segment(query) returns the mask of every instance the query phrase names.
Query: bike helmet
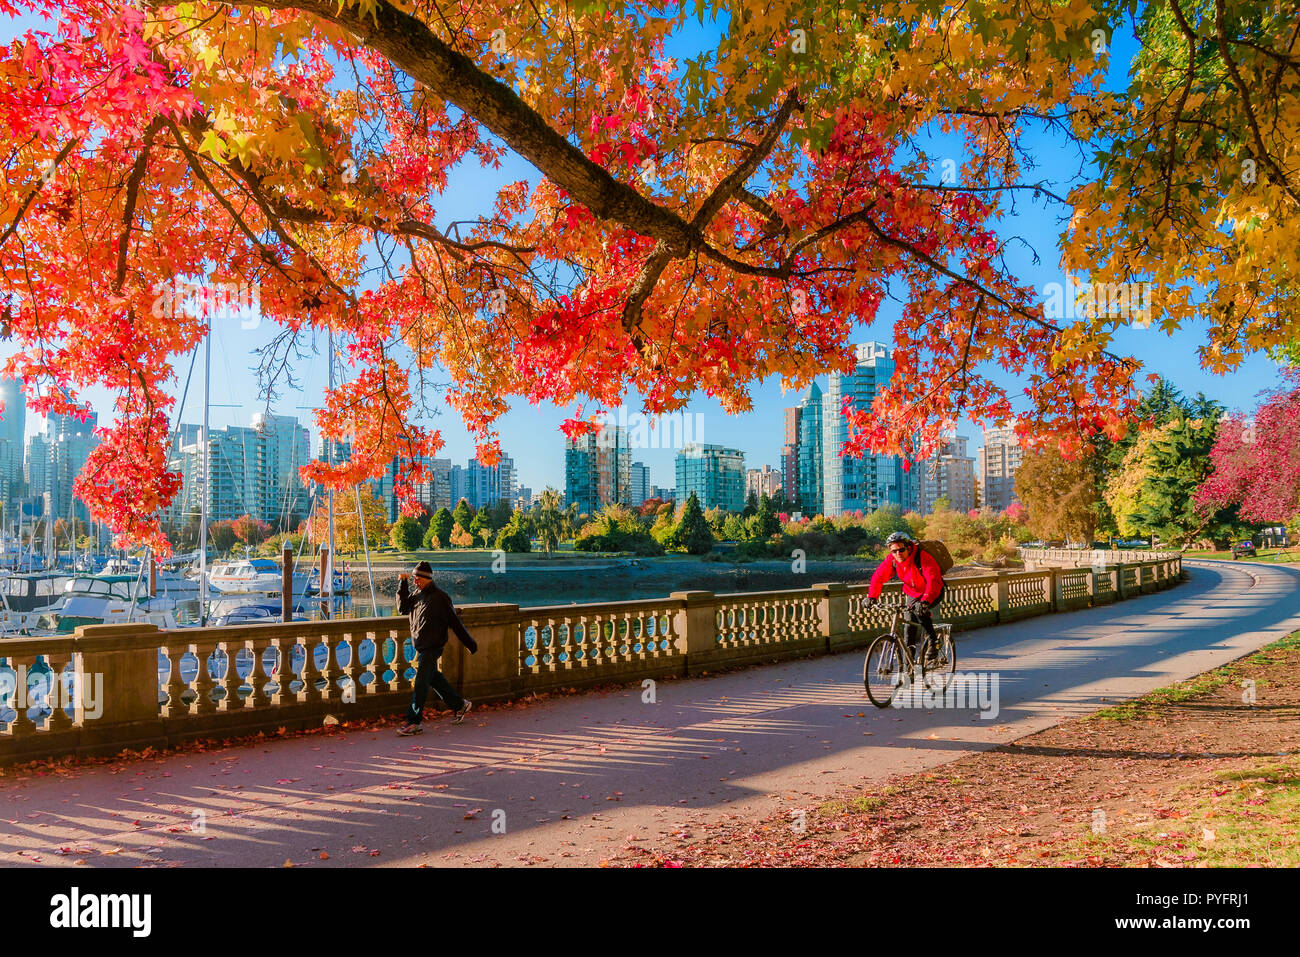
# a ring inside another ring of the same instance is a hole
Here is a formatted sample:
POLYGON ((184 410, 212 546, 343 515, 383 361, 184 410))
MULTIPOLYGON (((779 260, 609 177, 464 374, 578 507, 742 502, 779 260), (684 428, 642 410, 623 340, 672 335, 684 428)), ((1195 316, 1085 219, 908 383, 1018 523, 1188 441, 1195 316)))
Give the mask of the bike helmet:
POLYGON ((907 534, 900 531, 895 531, 888 536, 885 542, 886 546, 891 545, 896 542, 902 542, 910 544, 912 540, 907 534))

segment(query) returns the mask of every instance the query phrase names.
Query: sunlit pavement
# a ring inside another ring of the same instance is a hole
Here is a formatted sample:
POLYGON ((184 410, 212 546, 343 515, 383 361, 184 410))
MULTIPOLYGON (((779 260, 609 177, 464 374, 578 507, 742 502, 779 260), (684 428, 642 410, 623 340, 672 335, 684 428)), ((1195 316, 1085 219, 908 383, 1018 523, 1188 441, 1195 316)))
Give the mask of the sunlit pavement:
POLYGON ((723 814, 761 817, 782 806, 796 809, 837 788, 929 767, 1210 669, 1300 628, 1300 569, 1249 563, 1188 562, 1190 580, 1174 589, 1091 609, 958 634, 958 672, 984 674, 980 688, 987 694, 996 675, 997 698, 978 707, 876 710, 862 690, 860 651, 688 680, 659 681, 652 697, 640 686, 476 713, 460 727, 438 718, 417 738, 398 738, 391 729, 277 740, 261 744, 84 768, 73 774, 0 780, 0 860, 9 865, 124 866, 266 866, 561 865, 598 863, 636 840, 646 841, 723 814))

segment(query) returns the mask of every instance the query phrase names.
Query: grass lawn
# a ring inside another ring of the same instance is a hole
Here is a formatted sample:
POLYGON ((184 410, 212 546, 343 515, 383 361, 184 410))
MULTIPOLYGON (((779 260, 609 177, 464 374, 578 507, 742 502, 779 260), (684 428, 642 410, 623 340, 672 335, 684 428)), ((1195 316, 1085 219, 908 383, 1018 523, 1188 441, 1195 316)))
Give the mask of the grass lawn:
MULTIPOLYGON (((1300 548, 1294 547, 1285 549, 1260 549, 1254 558, 1243 558, 1237 560, 1273 563, 1300 563, 1300 548)), ((1200 558, 1211 559, 1234 560, 1230 551, 1189 551, 1183 554, 1185 558, 1200 558)))

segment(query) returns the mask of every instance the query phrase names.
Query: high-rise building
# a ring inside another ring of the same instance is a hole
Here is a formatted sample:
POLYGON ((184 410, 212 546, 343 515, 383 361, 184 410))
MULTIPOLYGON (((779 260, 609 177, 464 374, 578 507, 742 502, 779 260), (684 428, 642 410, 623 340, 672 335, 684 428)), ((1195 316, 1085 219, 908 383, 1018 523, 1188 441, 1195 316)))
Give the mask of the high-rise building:
POLYGON ((0 380, 0 403, 4 403, 0 415, 0 501, 4 507, 4 520, 6 525, 12 525, 18 514, 17 503, 24 493, 24 456, 26 413, 26 403, 20 380, 7 378, 0 380))
POLYGON ((642 462, 632 462, 629 468, 629 483, 626 504, 638 506, 650 497, 651 486, 649 468, 642 462))
POLYGON ((630 453, 626 431, 621 427, 607 423, 599 429, 573 438, 565 436, 565 504, 577 502, 580 513, 591 514, 605 504, 627 501, 630 482, 630 453))
MULTIPOLYGON (((295 417, 260 412, 253 415, 251 426, 257 437, 254 446, 249 497, 256 511, 248 512, 275 527, 292 528, 307 514, 307 494, 299 470, 309 461, 310 433, 295 417)), ((347 449, 349 459, 352 449, 347 449)))
MULTIPOLYGON (((204 460, 206 455, 208 484, 206 492, 209 522, 223 521, 247 514, 276 527, 292 527, 307 516, 309 509, 308 493, 298 470, 310 461, 311 433, 294 417, 256 413, 249 427, 232 426, 211 430, 205 442, 202 427, 183 423, 178 430, 177 449, 172 460, 182 473, 182 488, 172 515, 172 521, 188 522, 200 514, 203 491, 204 460)), ((345 461, 344 454, 351 454, 345 442, 332 445, 333 462, 345 461)))
POLYGON ((798 482, 798 449, 801 408, 797 406, 784 410, 784 431, 781 455, 782 486, 787 502, 797 502, 798 482))
POLYGON ((746 499, 751 492, 759 498, 765 494, 770 498, 783 488, 782 472, 773 468, 768 464, 759 469, 747 469, 746 474, 746 499))
POLYGON ((515 474, 513 458, 503 453, 498 464, 493 466, 484 465, 476 458, 470 460, 464 472, 465 489, 457 499, 464 497, 474 509, 491 508, 502 500, 512 502, 514 498, 515 474))
POLYGON ((97 424, 97 415, 92 411, 84 421, 67 415, 53 414, 46 416, 44 433, 33 437, 29 443, 26 476, 28 498, 46 500, 55 517, 89 519, 85 505, 73 498, 72 485, 100 440, 92 434, 97 424))
POLYGON ((801 512, 807 516, 821 514, 824 506, 823 471, 824 467, 823 444, 823 399, 821 390, 814 380, 809 387, 798 409, 797 421, 798 425, 795 465, 797 478, 795 499, 801 512))
POLYGON ((422 462, 427 479, 415 485, 415 493, 418 500, 431 514, 444 507, 450 509, 456 504, 451 497, 451 476, 453 465, 449 458, 427 458, 422 462))
POLYGON ((889 503, 906 508, 915 498, 915 472, 904 469, 902 457, 894 455, 867 454, 859 458, 841 456, 841 450, 848 437, 848 423, 842 410, 845 399, 851 399, 856 409, 868 409, 893 376, 895 365, 891 351, 884 343, 868 342, 856 346, 857 363, 854 372, 847 375, 832 372, 822 405, 823 457, 824 463, 822 512, 829 517, 852 511, 870 512, 889 503))
POLYGON ((919 463, 913 468, 916 478, 916 494, 915 506, 921 514, 928 514, 934 510, 936 502, 941 498, 946 499, 951 510, 966 513, 976 508, 974 489, 974 472, 975 460, 966 454, 967 436, 953 436, 945 440, 934 456, 919 463))
POLYGON ((1009 427, 984 428, 983 437, 984 444, 978 454, 981 489, 981 504, 997 511, 1003 511, 1013 502, 1018 501, 1015 489, 1015 474, 1023 460, 1023 450, 1013 428, 1009 427))
POLYGON ((651 491, 650 498, 658 499, 662 502, 670 502, 675 500, 675 489, 657 486, 652 486, 651 491))
POLYGON ((689 443, 676 455, 676 492, 678 501, 685 501, 693 491, 703 509, 720 508, 727 511, 738 512, 744 509, 745 489, 744 452, 717 445, 689 443))

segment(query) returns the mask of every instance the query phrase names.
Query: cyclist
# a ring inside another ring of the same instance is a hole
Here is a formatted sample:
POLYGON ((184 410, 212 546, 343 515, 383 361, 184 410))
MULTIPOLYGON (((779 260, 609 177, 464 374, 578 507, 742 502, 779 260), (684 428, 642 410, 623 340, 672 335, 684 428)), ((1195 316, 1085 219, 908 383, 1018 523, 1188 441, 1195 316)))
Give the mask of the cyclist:
POLYGON ((902 589, 906 598, 904 613, 909 651, 916 657, 919 624, 930 638, 936 635, 930 609, 942 599, 944 591, 942 573, 937 561, 905 533, 895 532, 888 536, 886 543, 889 554, 874 572, 870 580, 868 595, 873 604, 878 600, 884 586, 896 573, 902 584, 902 589))

